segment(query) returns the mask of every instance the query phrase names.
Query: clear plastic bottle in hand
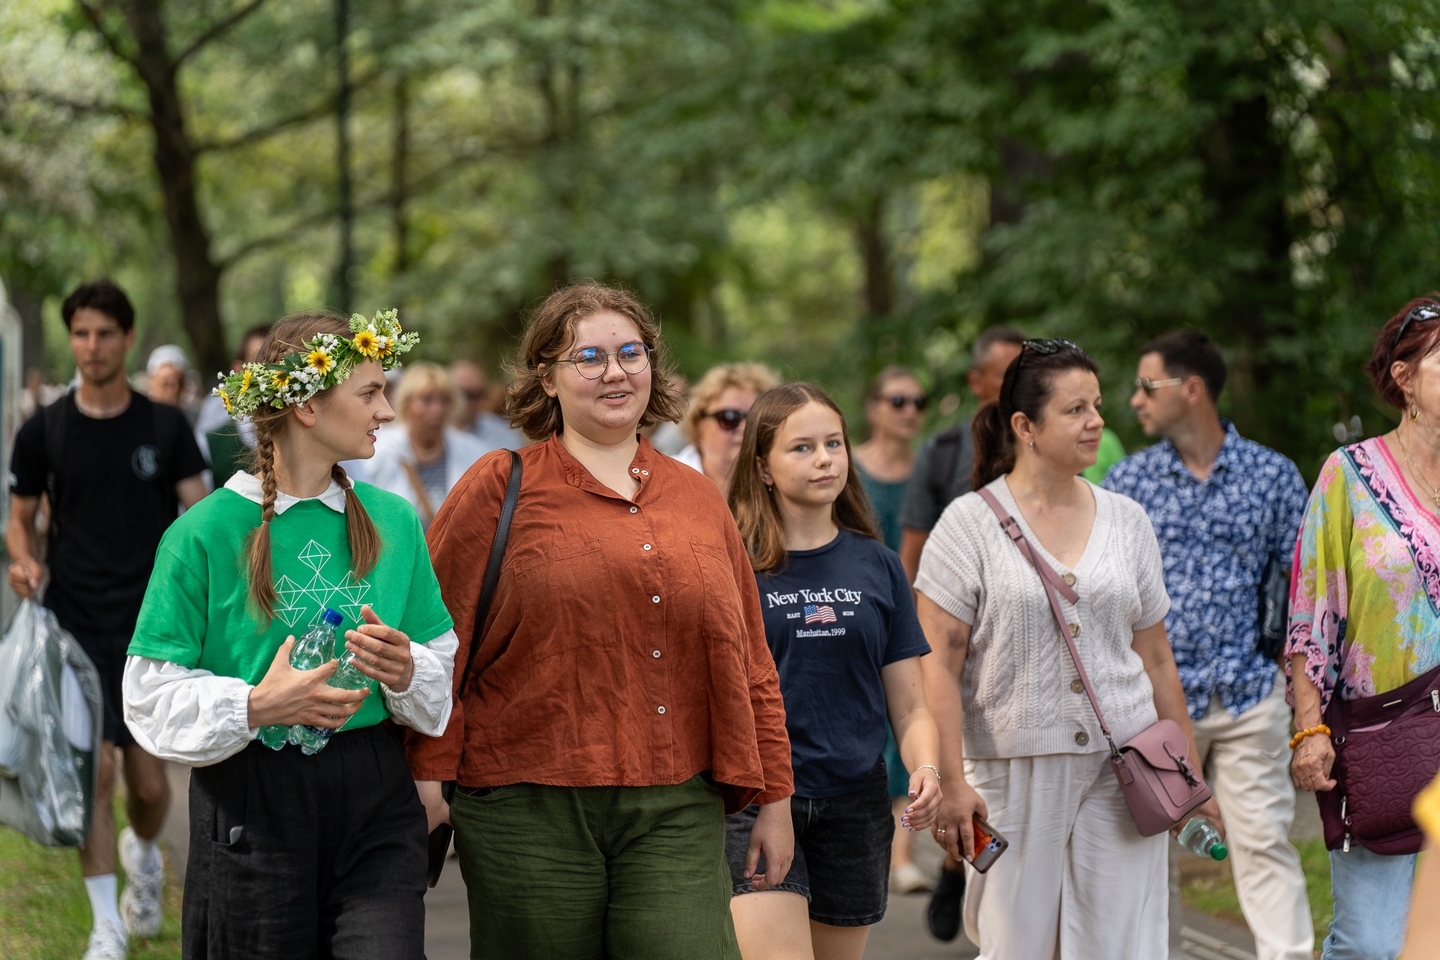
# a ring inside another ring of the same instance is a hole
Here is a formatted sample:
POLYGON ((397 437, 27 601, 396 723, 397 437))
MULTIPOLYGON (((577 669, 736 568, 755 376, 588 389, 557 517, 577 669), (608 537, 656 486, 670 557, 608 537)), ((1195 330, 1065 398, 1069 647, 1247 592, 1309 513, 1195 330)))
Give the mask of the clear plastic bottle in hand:
MULTIPOLYGON (((325 608, 321 617, 292 648, 291 666, 297 669, 306 670, 314 669, 335 658, 335 650, 337 642, 336 629, 344 619, 336 610, 325 608)), ((334 731, 327 728, 296 724, 288 729, 288 741, 300 747, 304 754, 312 755, 324 748, 334 731)), ((336 686, 334 674, 327 685, 336 686)))
POLYGON ((1203 857, 1208 856, 1217 861, 1225 860, 1228 851, 1219 833, 1211 822, 1204 817, 1196 816, 1191 819, 1181 831, 1178 838, 1181 845, 1195 855, 1203 857))
MULTIPOLYGON (((312 670, 334 658, 335 627, 343 618, 336 612, 327 608, 323 612, 321 620, 311 627, 293 646, 289 662, 293 668, 301 670, 312 670)), ((295 731, 299 728, 280 725, 270 725, 259 729, 258 738, 265 746, 278 751, 288 742, 299 744, 295 731)))

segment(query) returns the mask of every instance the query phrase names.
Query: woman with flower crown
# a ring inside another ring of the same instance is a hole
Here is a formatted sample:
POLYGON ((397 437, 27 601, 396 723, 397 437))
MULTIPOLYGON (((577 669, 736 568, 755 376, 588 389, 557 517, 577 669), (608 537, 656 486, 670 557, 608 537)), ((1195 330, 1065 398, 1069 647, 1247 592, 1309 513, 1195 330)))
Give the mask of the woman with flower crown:
POLYGON ((234 416, 252 421, 257 439, 252 472, 241 472, 174 523, 161 543, 123 677, 125 720, 141 746, 160 757, 191 766, 189 855, 183 910, 183 955, 187 958, 423 958, 427 818, 395 737, 379 724, 387 718, 424 734, 437 735, 448 723, 455 636, 433 572, 418 519, 405 499, 348 479, 339 462, 373 456, 376 428, 395 417, 383 394, 384 375, 415 342, 389 310, 369 320, 313 312, 288 316, 271 330, 256 362, 227 377, 216 391, 234 416), (354 652, 354 665, 371 683, 356 691, 327 685, 338 663, 300 671, 289 664, 295 638, 323 619, 343 618, 334 653, 354 652), (317 727, 323 748, 311 756, 286 742, 286 728, 317 727))

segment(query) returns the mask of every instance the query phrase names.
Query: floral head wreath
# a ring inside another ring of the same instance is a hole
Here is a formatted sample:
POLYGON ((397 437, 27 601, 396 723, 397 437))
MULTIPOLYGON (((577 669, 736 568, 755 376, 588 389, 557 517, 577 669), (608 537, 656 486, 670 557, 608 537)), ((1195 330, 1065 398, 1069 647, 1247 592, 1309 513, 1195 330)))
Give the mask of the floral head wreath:
POLYGON ((264 406, 278 409, 307 402, 318 393, 348 379, 357 363, 379 359, 386 372, 400 363, 400 357, 418 343, 418 333, 402 331, 396 308, 377 313, 371 321, 358 314, 353 314, 349 322, 353 337, 346 338, 326 333, 305 342, 300 350, 287 354, 279 363, 267 364, 255 362, 245 364, 238 373, 220 374, 221 384, 212 392, 224 401, 228 412, 236 419, 248 419, 264 406))

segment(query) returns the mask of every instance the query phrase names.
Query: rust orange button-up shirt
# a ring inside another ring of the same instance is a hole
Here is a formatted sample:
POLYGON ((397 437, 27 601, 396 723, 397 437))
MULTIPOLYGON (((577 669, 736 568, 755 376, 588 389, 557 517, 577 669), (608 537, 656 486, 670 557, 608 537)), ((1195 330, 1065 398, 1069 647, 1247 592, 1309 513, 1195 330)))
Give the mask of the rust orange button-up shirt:
POLYGON ((469 649, 477 602, 509 471, 509 453, 493 452, 476 463, 449 495, 427 535, 434 568, 461 642, 455 661, 455 690, 466 670, 474 670, 466 694, 440 738, 408 735, 407 752, 415 778, 486 788, 520 782, 565 786, 677 784, 707 769, 725 792, 728 810, 782 799, 793 792, 790 752, 776 669, 767 645, 756 583, 735 524, 715 484, 698 472, 659 453, 644 438, 630 468, 639 485, 631 502, 599 483, 556 438, 521 449, 523 479, 501 574, 480 647, 469 649))

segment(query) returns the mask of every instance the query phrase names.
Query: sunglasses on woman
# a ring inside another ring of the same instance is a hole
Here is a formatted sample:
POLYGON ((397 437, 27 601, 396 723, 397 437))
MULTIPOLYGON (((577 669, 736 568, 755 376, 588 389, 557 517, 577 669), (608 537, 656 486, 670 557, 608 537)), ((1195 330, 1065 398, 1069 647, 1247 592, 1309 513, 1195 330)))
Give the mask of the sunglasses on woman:
POLYGON ((747 415, 747 411, 729 408, 703 413, 702 418, 714 418, 721 430, 727 433, 734 432, 743 424, 747 415))
POLYGON ((928 397, 923 395, 916 397, 901 395, 891 395, 880 399, 890 404, 895 410, 902 410, 908 405, 912 405, 917 412, 923 412, 928 404, 928 397))
POLYGON ((1018 377, 1018 373, 1026 355, 1031 353, 1042 356, 1049 356, 1068 348, 1083 353, 1080 347, 1067 339, 1055 338, 1042 340, 1027 340, 1022 343, 1021 352, 1014 363, 1012 370, 1008 372, 1002 387, 1000 406, 1002 410, 1013 409, 1013 400, 1014 384, 1018 377))

